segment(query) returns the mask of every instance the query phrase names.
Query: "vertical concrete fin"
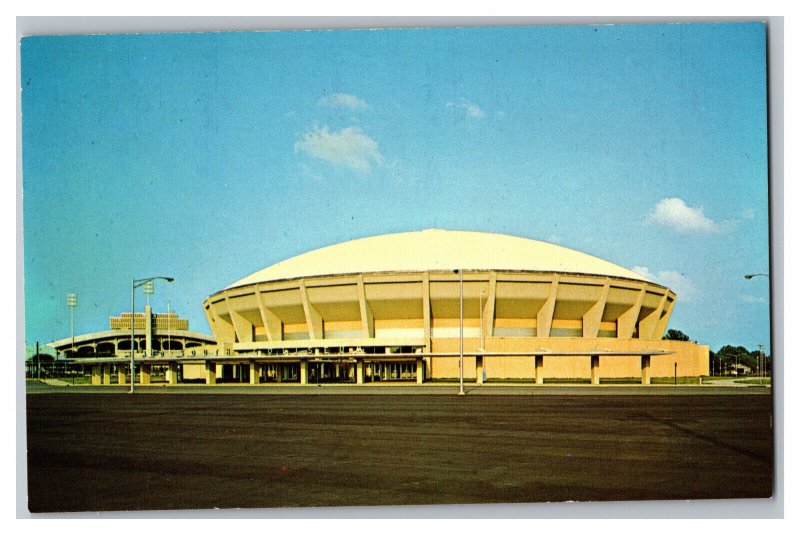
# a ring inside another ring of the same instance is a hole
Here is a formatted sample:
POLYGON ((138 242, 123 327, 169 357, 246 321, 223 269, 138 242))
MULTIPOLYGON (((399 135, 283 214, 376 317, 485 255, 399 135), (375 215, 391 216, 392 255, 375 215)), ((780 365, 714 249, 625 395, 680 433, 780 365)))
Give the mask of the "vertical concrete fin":
POLYGON ((205 310, 208 321, 217 344, 222 344, 226 343, 230 344, 234 342, 235 333, 232 325, 220 317, 214 306, 220 306, 218 305, 209 304, 205 310))
POLYGON ((646 290, 644 285, 642 285, 637 298, 633 305, 617 319, 617 337, 623 339, 631 339, 633 335, 641 308, 646 290))
POLYGON ((282 326, 282 322, 279 317, 272 312, 267 306, 265 302, 265 297, 260 291, 258 287, 255 288, 255 293, 263 325, 264 325, 268 340, 271 342, 283 340, 282 326))
POLYGON ((308 328, 309 338, 312 340, 321 340, 323 337, 323 321, 321 316, 317 310, 312 305, 309 300, 305 283, 302 279, 299 283, 300 294, 308 328))
POLYGON ((658 324, 665 306, 667 298, 666 292, 662 297, 656 309, 639 322, 639 339, 654 339, 657 329, 658 324))
POLYGON ((493 336, 494 318, 495 313, 496 295, 497 276, 496 272, 491 272, 489 276, 489 287, 488 294, 485 304, 484 302, 483 319, 483 330, 484 336, 488 338, 493 336))
POLYGON ((606 281, 596 302, 583 316, 583 338, 597 338, 610 289, 610 281, 606 281))
POLYGON ((229 314, 231 318, 236 336, 239 342, 253 342, 253 325, 248 321, 238 312, 233 308, 227 292, 225 292, 224 297, 229 314))
POLYGON ((668 300, 664 308, 662 315, 659 319, 656 326, 656 330, 654 334, 654 339, 661 339, 665 334, 669 319, 675 303, 675 298, 674 293, 671 301, 668 300))
POLYGON ((374 338, 374 317, 370 307, 366 299, 363 275, 359 275, 357 281, 359 302, 362 327, 362 336, 365 338, 374 338))
POLYGON ((430 288, 430 277, 428 271, 422 274, 422 300, 424 335, 426 347, 426 352, 431 352, 431 311, 430 288))
POLYGON ((558 288, 559 279, 559 275, 554 275, 547 300, 543 305, 537 314, 537 337, 549 337, 552 323, 558 288))

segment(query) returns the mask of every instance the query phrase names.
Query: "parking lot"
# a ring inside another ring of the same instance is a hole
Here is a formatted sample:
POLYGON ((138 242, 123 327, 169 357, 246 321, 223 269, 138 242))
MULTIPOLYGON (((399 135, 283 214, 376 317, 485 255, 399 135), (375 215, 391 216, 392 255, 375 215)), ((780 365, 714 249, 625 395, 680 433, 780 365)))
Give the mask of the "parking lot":
POLYGON ((323 389, 313 395, 274 391, 269 395, 194 393, 131 396, 117 392, 28 394, 27 399, 29 508, 33 512, 354 505, 426 504, 766 497, 772 494, 773 446, 771 395, 760 394, 685 395, 668 389, 652 390, 662 395, 619 394, 605 388, 600 396, 588 389, 565 389, 561 395, 513 395, 514 389, 492 395, 403 395, 333 394, 323 389))

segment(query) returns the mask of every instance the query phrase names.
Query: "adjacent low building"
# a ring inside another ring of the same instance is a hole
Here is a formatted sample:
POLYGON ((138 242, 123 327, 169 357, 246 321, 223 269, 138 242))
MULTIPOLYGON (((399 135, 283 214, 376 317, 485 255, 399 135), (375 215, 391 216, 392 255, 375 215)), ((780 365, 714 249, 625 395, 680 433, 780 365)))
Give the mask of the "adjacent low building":
MULTIPOLYGON (((133 320, 134 333, 133 340, 134 352, 153 357, 168 355, 180 355, 188 353, 191 349, 216 343, 212 336, 190 331, 188 319, 180 318, 175 312, 161 313, 153 313, 150 306, 146 306, 144 312, 135 314, 133 320)), ((47 344, 68 359, 86 359, 130 355, 132 341, 131 332, 131 313, 127 312, 115 317, 109 317, 109 330, 83 334, 73 337, 56 340, 47 344)))

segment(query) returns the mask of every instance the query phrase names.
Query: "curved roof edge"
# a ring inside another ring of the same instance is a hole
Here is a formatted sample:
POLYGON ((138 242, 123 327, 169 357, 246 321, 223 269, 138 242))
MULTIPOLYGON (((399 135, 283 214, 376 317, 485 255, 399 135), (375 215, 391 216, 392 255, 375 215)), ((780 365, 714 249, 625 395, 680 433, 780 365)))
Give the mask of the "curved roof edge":
POLYGON ((631 270, 582 252, 546 242, 503 234, 469 231, 431 229, 418 231, 379 235, 334 244, 294 256, 274 264, 241 279, 226 287, 228 289, 260 283, 311 277, 372 273, 442 271, 462 270, 482 271, 556 272, 560 273, 607 276, 656 283, 631 270))
MULTIPOLYGON (((79 344, 97 341, 104 341, 117 338, 126 340, 130 340, 131 331, 117 330, 107 330, 81 334, 74 337, 74 343, 79 344)), ((190 338, 199 341, 214 343, 215 339, 212 335, 191 331, 174 329, 168 334, 175 338, 190 338)), ((66 346, 71 346, 73 339, 71 337, 54 340, 45 344, 50 347, 59 348, 66 346)), ((154 333, 153 337, 166 338, 168 335, 162 332, 154 333)), ((143 335, 142 329, 137 329, 136 333, 137 337, 143 335)))

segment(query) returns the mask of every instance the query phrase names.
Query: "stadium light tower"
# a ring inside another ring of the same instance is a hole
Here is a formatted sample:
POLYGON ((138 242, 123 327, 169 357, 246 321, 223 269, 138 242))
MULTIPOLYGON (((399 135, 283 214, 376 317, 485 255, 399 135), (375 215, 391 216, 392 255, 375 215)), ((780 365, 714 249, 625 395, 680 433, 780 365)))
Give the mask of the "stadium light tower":
POLYGON ((147 300, 147 304, 149 307, 150 303, 150 296, 155 294, 154 293, 154 285, 153 280, 150 280, 143 284, 143 290, 146 296, 147 300))
POLYGON ((70 318, 71 340, 73 356, 74 358, 74 310, 78 303, 77 293, 70 293, 66 295, 67 305, 70 310, 70 318))
POLYGON ((152 289, 152 282, 156 280, 164 280, 170 283, 174 281, 172 277, 157 276, 140 279, 132 279, 131 290, 131 334, 130 373, 131 377, 130 382, 130 393, 134 394, 135 376, 135 369, 134 356, 135 352, 134 347, 134 341, 135 289, 149 284, 152 289))

